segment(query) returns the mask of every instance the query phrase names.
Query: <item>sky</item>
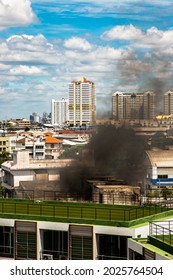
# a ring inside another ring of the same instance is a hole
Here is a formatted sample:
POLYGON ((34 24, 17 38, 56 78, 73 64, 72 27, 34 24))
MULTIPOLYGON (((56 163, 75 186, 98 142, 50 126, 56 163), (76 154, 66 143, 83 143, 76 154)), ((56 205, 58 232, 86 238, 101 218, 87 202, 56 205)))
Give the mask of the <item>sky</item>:
POLYGON ((80 77, 85 77, 95 83, 96 93, 97 114, 103 116, 111 112, 111 96, 115 91, 128 92, 143 92, 149 90, 155 90, 162 94, 165 90, 173 90, 173 21, 172 17, 173 9, 173 0, 120 0, 87 0, 83 1, 75 0, 0 0, 0 121, 18 118, 28 118, 34 112, 42 116, 43 112, 51 112, 51 99, 57 99, 68 98, 68 83, 80 77))

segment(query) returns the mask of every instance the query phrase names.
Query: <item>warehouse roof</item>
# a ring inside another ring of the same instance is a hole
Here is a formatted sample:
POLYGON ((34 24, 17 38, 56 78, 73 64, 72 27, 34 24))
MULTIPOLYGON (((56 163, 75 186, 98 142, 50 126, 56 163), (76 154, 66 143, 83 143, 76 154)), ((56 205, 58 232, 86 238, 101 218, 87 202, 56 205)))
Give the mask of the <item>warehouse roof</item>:
POLYGON ((146 152, 150 161, 152 166, 163 167, 173 167, 173 150, 151 150, 146 152))

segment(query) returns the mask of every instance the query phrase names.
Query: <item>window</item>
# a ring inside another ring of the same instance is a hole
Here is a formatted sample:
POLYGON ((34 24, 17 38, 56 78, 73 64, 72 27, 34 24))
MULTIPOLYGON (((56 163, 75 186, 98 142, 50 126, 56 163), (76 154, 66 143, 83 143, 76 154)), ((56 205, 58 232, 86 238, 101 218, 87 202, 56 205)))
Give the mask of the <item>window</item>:
POLYGON ((4 226, 6 227, 0 227, 0 256, 6 256, 13 257, 13 229, 14 228, 10 227, 4 226))
POLYGON ((37 146, 34 148, 39 149, 43 149, 45 147, 43 146, 37 146))
POLYGON ((15 259, 37 259, 37 239, 36 228, 36 224, 35 222, 31 222, 15 221, 15 230, 16 234, 15 239, 15 259))
POLYGON ((53 259, 59 259, 61 255, 67 256, 67 251, 68 237, 68 233, 63 231, 59 231, 43 230, 43 254, 51 254, 53 255, 53 259))
POLYGON ((100 234, 99 236, 98 234, 98 259, 112 260, 121 259, 127 259, 127 238, 129 238, 125 236, 107 235, 100 234))
POLYGON ((168 175, 158 175, 158 179, 167 179, 168 177, 168 175))

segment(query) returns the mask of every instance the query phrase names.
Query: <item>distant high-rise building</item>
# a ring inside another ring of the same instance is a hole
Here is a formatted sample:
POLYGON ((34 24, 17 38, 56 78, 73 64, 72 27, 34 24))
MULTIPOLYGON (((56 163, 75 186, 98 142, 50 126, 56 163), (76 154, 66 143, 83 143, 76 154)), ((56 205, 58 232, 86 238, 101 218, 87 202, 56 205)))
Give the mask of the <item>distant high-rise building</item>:
POLYGON ((156 98, 155 93, 151 91, 148 91, 143 94, 143 119, 150 120, 151 120, 155 119, 156 115, 156 98))
POLYGON ((112 96, 112 112, 113 118, 118 120, 133 119, 154 119, 155 117, 155 95, 153 92, 149 91, 148 92, 142 93, 129 93, 115 92, 112 96))
POLYGON ((68 99, 61 98, 63 99, 61 100, 56 100, 52 99, 51 108, 51 119, 52 125, 60 125, 60 126, 65 124, 68 120, 68 99))
POLYGON ((95 90, 95 86, 93 82, 89 81, 85 78, 79 78, 78 80, 72 81, 69 85, 69 124, 70 126, 74 126, 91 125, 95 123, 96 119, 96 103, 95 90))
POLYGON ((35 112, 33 112, 31 116, 30 114, 30 121, 35 123, 39 123, 40 121, 40 116, 35 112))
POLYGON ((167 115, 173 114, 173 91, 168 91, 164 93, 164 114, 167 115))

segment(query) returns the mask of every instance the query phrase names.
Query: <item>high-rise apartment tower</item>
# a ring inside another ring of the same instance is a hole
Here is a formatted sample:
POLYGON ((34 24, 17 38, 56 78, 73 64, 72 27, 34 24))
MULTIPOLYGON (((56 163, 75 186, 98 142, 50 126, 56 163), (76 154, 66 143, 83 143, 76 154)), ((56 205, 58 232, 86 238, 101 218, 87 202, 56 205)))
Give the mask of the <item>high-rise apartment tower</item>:
POLYGON ((164 93, 164 113, 165 115, 169 115, 173 114, 173 91, 168 91, 164 93))
POLYGON ((92 125, 95 123, 96 119, 96 101, 95 90, 95 86, 93 82, 89 81, 85 78, 80 78, 76 80, 69 83, 69 125, 72 126, 79 126, 92 125))
POLYGON ((112 112, 113 118, 118 120, 133 119, 154 119, 155 115, 155 95, 152 91, 148 91, 144 93, 129 93, 115 92, 112 96, 112 112))
POLYGON ((51 119, 52 125, 58 125, 60 126, 65 124, 68 120, 68 100, 63 98, 61 99, 63 100, 56 100, 52 99, 51 106, 51 119))

